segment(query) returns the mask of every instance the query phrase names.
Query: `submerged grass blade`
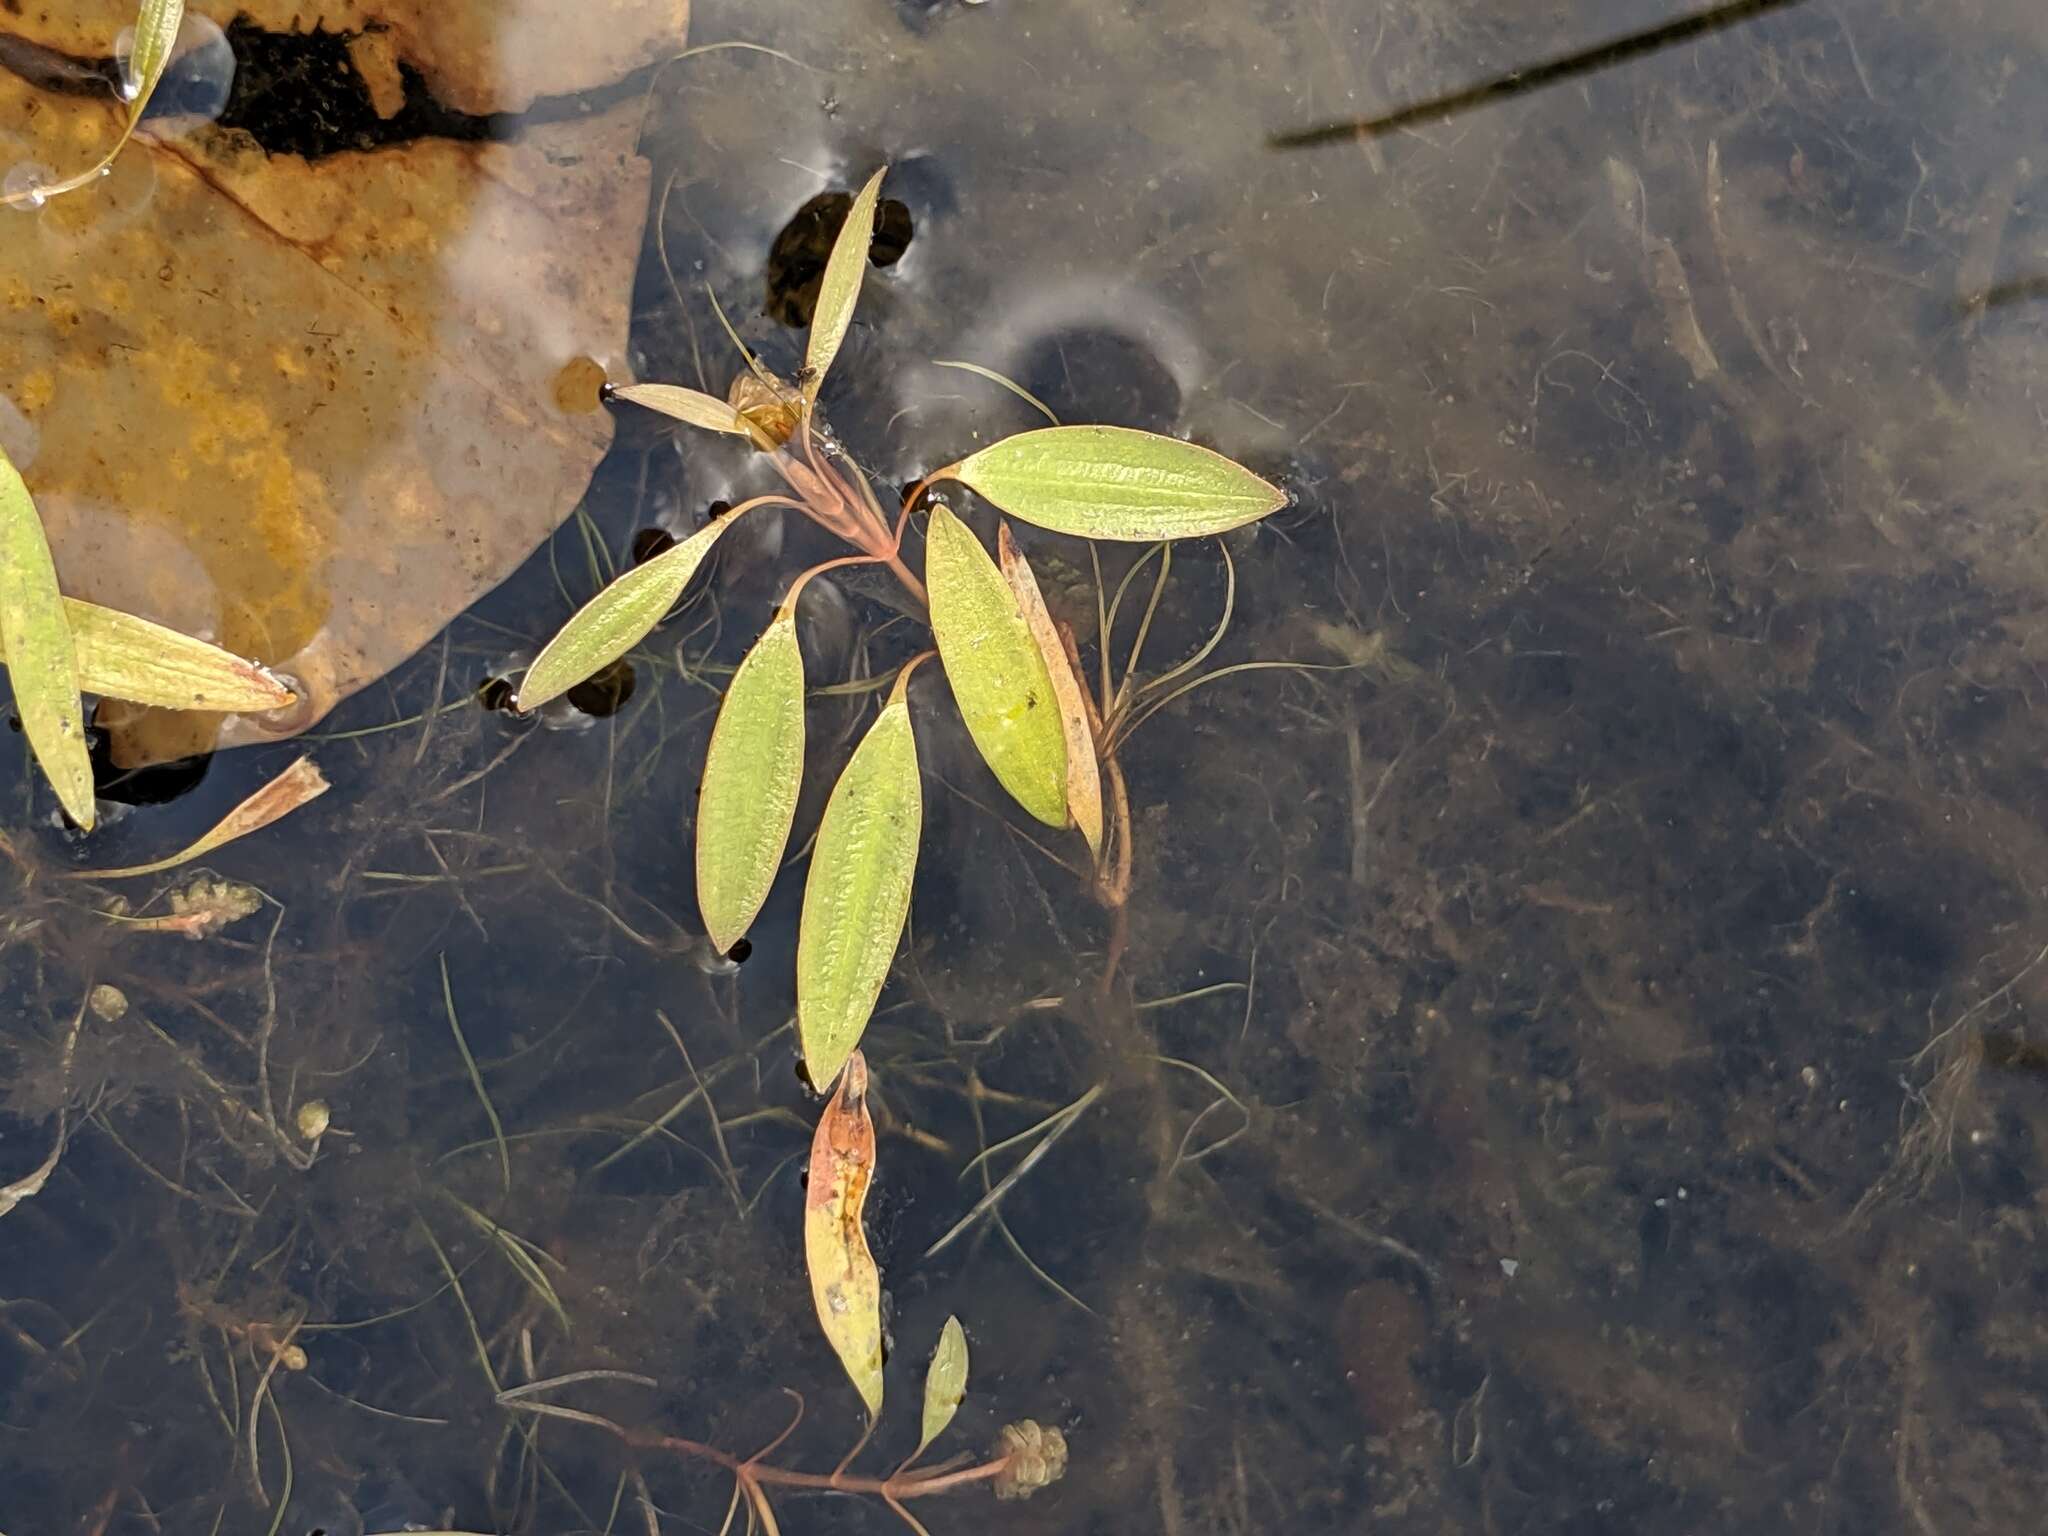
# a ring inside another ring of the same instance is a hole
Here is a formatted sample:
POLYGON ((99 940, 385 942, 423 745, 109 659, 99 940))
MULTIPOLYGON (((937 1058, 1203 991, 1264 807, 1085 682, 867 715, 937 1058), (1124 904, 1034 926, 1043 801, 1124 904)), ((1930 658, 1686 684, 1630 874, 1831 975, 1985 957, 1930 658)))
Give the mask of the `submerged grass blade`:
POLYGON ((492 1132, 501 1168, 501 1189, 508 1194, 512 1185, 508 1146, 501 1121, 485 1085, 479 1068, 463 1034, 452 994, 452 987, 445 954, 439 957, 441 983, 445 1012, 453 1037, 475 1093, 483 1109, 492 1132))
POLYGON ((89 832, 95 821, 92 769, 85 739, 82 703, 76 677, 74 644, 43 525, 21 475, 0 452, 0 651, 4 649, 22 731, 70 819, 89 832))
POLYGON ((253 793, 212 829, 178 853, 161 860, 135 866, 77 872, 75 878, 110 879, 154 874, 175 868, 260 829, 325 793, 330 786, 312 757, 301 757, 270 783, 253 793))
POLYGON ((927 529, 926 568, 931 624, 949 683, 975 745, 1004 788, 1034 817, 1052 827, 1067 827, 1068 747, 1053 679, 1013 589, 972 531, 942 504, 934 506, 927 529))
POLYGON ((715 542, 736 519, 737 513, 728 513, 665 552, 613 581, 578 611, 549 642, 525 673, 514 706, 522 712, 535 710, 610 665, 651 632, 678 599, 715 542))
POLYGON ((832 792, 814 844, 805 890, 797 953, 797 1014, 802 1051, 812 1083, 830 1085, 859 1041, 888 975, 907 917, 922 825, 922 795, 915 737, 901 679, 896 692, 857 747, 832 792))
POLYGON ((874 173, 856 197, 836 239, 823 276, 806 351, 806 375, 803 385, 805 396, 814 401, 850 327, 868 262, 881 184, 887 167, 874 173))
POLYGON ((1090 425, 1039 428, 1004 439, 929 477, 957 479, 1014 517, 1054 531, 1087 538, 1142 542, 1216 534, 1256 521, 1286 505, 1287 494, 1221 454, 1175 438, 1116 426, 1090 425))
POLYGON ((696 873, 700 907, 713 947, 723 955, 743 936, 766 900, 782 861, 800 794, 805 743, 804 668, 793 612, 781 610, 735 671, 714 726, 701 783, 696 826, 696 873))

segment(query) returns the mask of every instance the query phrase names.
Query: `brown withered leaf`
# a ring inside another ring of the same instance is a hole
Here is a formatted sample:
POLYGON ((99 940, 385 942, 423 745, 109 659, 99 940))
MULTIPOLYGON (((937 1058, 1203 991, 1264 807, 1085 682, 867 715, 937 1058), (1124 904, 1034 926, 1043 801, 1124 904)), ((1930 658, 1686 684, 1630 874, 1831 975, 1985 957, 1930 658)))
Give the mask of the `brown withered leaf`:
MULTIPOLYGON (((137 613, 274 666, 297 682, 302 702, 277 716, 220 718, 108 707, 101 713, 124 765, 293 734, 401 661, 514 568, 570 513, 611 436, 579 360, 622 356, 650 172, 635 150, 642 108, 630 77, 682 48, 688 0, 624 0, 598 25, 550 0, 202 0, 193 11, 304 32, 381 27, 354 55, 381 107, 393 86, 375 71, 412 66, 444 104, 469 112, 517 112, 567 91, 597 91, 601 111, 543 108, 485 141, 427 137, 310 159, 266 151, 244 132, 147 122, 102 182, 13 219, 0 251, 0 434, 37 497, 66 594, 137 613)), ((49 94, 0 71, 0 163, 87 164, 122 121, 113 99, 49 94)), ((133 0, 93 0, 0 17, 0 33, 84 57, 104 57, 133 14, 133 0)))

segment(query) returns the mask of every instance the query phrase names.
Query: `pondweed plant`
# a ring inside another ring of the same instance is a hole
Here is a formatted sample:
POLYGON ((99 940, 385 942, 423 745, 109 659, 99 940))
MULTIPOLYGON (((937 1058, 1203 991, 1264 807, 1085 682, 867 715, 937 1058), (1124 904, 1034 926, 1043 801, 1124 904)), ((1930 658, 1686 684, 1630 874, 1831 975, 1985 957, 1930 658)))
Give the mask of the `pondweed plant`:
POLYGON ((874 1169, 874 1135, 865 1104, 868 1069, 857 1047, 892 966, 908 915, 923 820, 918 745, 907 689, 915 668, 936 656, 977 751, 1017 805, 1048 828, 1076 831, 1087 847, 1097 896, 1121 919, 1130 879, 1130 825, 1116 749, 1140 717, 1166 698, 1110 687, 1106 651, 1100 704, 1084 689, 1074 640, 1050 619, 1028 561, 999 524, 996 557, 943 501, 930 500, 922 576, 903 561, 902 533, 933 487, 955 481, 1014 518, 1079 539, 1160 543, 1162 581, 1172 540, 1220 534, 1261 519, 1286 504, 1283 492, 1228 458, 1181 440, 1111 425, 1056 426, 1016 434, 929 473, 906 493, 893 519, 817 417, 818 393, 850 327, 868 259, 883 171, 860 190, 830 253, 798 383, 777 380, 752 357, 727 399, 665 383, 633 383, 610 394, 708 431, 748 438, 772 462, 786 489, 752 498, 610 585, 577 612, 531 664, 516 696, 519 709, 533 710, 620 659, 668 613, 719 540, 759 507, 796 510, 858 550, 800 573, 727 687, 706 754, 696 821, 696 889, 707 934, 722 953, 741 939, 762 908, 782 867, 803 779, 806 675, 795 622, 804 585, 827 570, 862 562, 885 565, 928 618, 934 647, 908 661, 831 791, 809 858, 796 953, 797 1025, 807 1074, 829 1098, 817 1130, 807 1191, 806 1251, 819 1320, 868 1408, 871 1428, 883 1402, 879 1278, 862 1233, 861 1210, 874 1169))

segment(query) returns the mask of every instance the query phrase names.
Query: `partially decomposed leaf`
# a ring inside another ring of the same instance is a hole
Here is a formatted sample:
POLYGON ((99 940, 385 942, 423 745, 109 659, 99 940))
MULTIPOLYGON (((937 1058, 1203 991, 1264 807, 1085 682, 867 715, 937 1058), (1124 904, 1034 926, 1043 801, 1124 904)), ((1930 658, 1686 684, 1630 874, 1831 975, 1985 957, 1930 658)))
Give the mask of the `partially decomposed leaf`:
POLYGON ((870 254, 880 187, 887 168, 875 172, 855 198, 829 256, 821 284, 806 351, 805 396, 814 401, 851 324, 870 254))
POLYGON ((766 900, 782 860, 800 793, 805 742, 804 667, 792 611, 783 609, 741 662, 728 687, 710 740, 697 808, 696 859, 698 896, 706 930, 716 950, 724 955, 745 932, 766 900))
POLYGON ((580 609, 546 645, 524 675, 515 704, 520 711, 532 711, 597 673, 638 644, 673 607, 715 542, 736 519, 731 513, 710 523, 680 543, 613 581, 580 609))
POLYGON ((129 104, 125 122, 116 141, 99 160, 78 173, 54 183, 36 183, 0 198, 0 204, 39 206, 50 198, 71 192, 98 179, 126 145, 140 121, 169 60, 182 23, 185 0, 143 0, 134 31, 133 49, 122 91, 129 104))
POLYGON ((111 920, 123 923, 129 931, 177 934, 195 942, 210 937, 262 908, 264 897, 254 886, 199 876, 169 896, 170 913, 136 918, 116 911, 105 914, 111 920))
POLYGON ((742 436, 751 436, 747 426, 734 406, 714 396, 681 386, 655 383, 642 383, 616 387, 612 392, 614 398, 639 405, 688 424, 708 430, 742 436))
POLYGON ((935 505, 928 525, 925 577, 930 597, 930 621, 949 682, 974 744, 1006 790, 1034 817, 1056 828, 1069 825, 1067 804, 1068 748, 1051 674, 1015 594, 974 533, 943 505, 935 505))
POLYGON ((1045 604, 1035 576, 1004 522, 998 527, 998 559, 1001 570, 1012 591, 1049 674, 1066 746, 1066 805, 1093 853, 1100 855, 1103 842, 1103 807, 1099 764, 1082 685, 1045 604))
POLYGON ((0 452, 0 651, 4 651, 23 733, 70 818, 87 831, 94 825, 95 809, 92 770, 85 738, 82 703, 76 677, 73 641, 43 525, 24 482, 10 460, 0 452))
POLYGON ((1286 493, 1224 456, 1178 439, 1116 426, 1087 425, 1044 428, 1009 437, 933 475, 930 479, 955 478, 1015 517, 1053 531, 1096 539, 1145 542, 1218 534, 1258 520, 1287 504, 1286 493))
POLYGON ((250 795, 218 824, 185 849, 165 859, 130 867, 78 872, 77 878, 105 879, 147 875, 178 867, 266 826, 324 794, 330 786, 311 757, 302 757, 269 783, 250 795))
POLYGON ((969 1366, 968 1350, 964 1332, 957 1316, 948 1316, 926 1375, 922 1414, 921 1437, 917 1450, 920 1455, 951 1422, 964 1398, 969 1366))
POLYGON ((879 1274, 866 1240, 861 1214, 875 1171, 875 1132, 865 1101, 868 1079, 864 1057, 857 1050, 852 1052, 815 1131, 806 1186, 804 1232, 806 1259, 814 1302, 821 1326, 873 1418, 879 1415, 883 1394, 879 1274))
POLYGON ((81 692, 167 708, 261 714, 293 704, 296 696, 283 681, 255 662, 134 615, 67 597, 64 604, 73 639, 76 680, 81 692))
POLYGON ((829 1084, 860 1040, 888 973, 907 918, 922 822, 922 797, 915 737, 902 682, 857 747, 832 792, 813 847, 801 915, 797 957, 797 1008, 800 1042, 811 1082, 829 1084))

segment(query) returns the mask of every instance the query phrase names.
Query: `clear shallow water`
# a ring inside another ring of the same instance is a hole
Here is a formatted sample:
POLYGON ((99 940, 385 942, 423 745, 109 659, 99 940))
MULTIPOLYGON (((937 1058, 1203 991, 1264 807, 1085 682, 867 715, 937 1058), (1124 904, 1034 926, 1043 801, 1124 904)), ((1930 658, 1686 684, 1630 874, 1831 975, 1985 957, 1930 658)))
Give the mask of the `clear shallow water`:
MULTIPOLYGON (((1002 827, 940 690, 920 699, 930 810, 913 936, 868 1046, 886 1112, 872 1231, 893 1303, 886 1456, 907 1450, 920 1364, 948 1311, 974 1342, 962 1446, 1026 1415, 1067 1429, 1070 1475, 1030 1504, 932 1500, 927 1524, 1027 1530, 2012 1531, 2040 1501, 2041 1127, 2041 601, 2043 25, 2029 5, 1802 4, 1704 40, 1383 139, 1280 152, 1273 135, 1386 110, 1661 19, 1649 5, 1315 7, 991 5, 698 8, 690 39, 773 46, 696 55, 646 81, 653 223, 633 294, 632 368, 722 390, 734 366, 704 282, 773 367, 793 368, 801 337, 763 311, 779 232, 886 158, 911 238, 869 291, 825 403, 843 438, 886 485, 1030 422, 1030 408, 935 357, 1000 368, 1065 416, 1188 431, 1288 484, 1296 506, 1234 542, 1236 616, 1215 660, 1364 661, 1350 672, 1244 674, 1193 694, 1141 730, 1124 758, 1140 819, 1125 999, 1091 1000, 1106 933, 1074 882, 1002 827), (1010 1233, 1062 1296, 995 1233, 920 1257, 981 1193, 968 1159, 1101 1081, 1105 1094, 1003 1203, 1010 1233)), ((471 705, 419 720, 546 636, 593 583, 574 525, 404 670, 343 706, 310 742, 336 791, 214 863, 282 905, 208 946, 111 930, 55 872, 174 845, 287 762, 297 746, 220 755, 195 789, 73 850, 26 791, 6 829, 23 861, 8 915, 9 1179, 43 1158, 60 1098, 88 1110, 47 1189, 0 1220, 1 1530, 268 1530, 292 1460, 281 1530, 449 1520, 456 1529, 594 1530, 645 1527, 615 1443, 556 1421, 524 1453, 490 1386, 598 1367, 649 1373, 658 1389, 589 1388, 580 1405, 745 1452, 781 1429, 787 1386, 810 1405, 787 1460, 828 1469, 856 1433, 853 1402, 813 1330, 796 1233, 809 1120, 786 1034, 795 889, 779 891, 736 978, 706 975, 692 930, 688 820, 717 680, 765 617, 777 582, 823 552, 800 527, 728 550, 713 593, 639 658, 626 707, 580 731, 536 731, 471 705), (338 1136, 302 1171, 251 1120, 265 1025, 273 1096, 330 1103, 338 1136), (248 1454, 263 1335, 301 1323, 308 1370, 274 1377, 248 1454), (82 1030, 68 1077, 55 1054, 87 985, 121 986, 131 1014, 82 1030), (544 1248, 557 1315, 464 1207, 544 1248), (504 1168, 446 1018, 455 1009, 509 1140, 504 1168), (598 1167, 697 1084, 712 1084, 657 1136, 598 1167)), ((625 418, 584 506, 610 556, 749 488, 755 465, 625 418)), ((1145 652, 1154 671, 1195 650, 1224 600, 1220 558, 1180 553, 1145 652)), ((685 1466, 643 1461, 665 1529, 714 1528, 726 1488, 685 1466)), ((883 1530, 888 1512, 856 1501, 789 1501, 785 1529, 883 1530)), ((1031 538, 1057 606, 1093 608, 1084 551, 1031 538)), ((817 660, 842 666, 890 611, 856 586, 817 660)), ((813 740, 860 722, 827 706, 813 740)))

